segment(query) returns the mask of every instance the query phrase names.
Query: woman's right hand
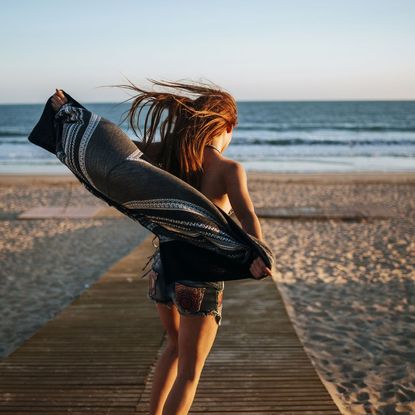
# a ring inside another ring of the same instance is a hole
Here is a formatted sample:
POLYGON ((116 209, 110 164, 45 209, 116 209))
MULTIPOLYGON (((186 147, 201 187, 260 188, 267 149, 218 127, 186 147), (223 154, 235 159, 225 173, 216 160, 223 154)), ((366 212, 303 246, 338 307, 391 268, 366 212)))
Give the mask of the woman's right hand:
POLYGON ((51 102, 52 107, 55 112, 57 112, 60 108, 63 105, 68 102, 67 98, 66 97, 61 90, 56 89, 56 91, 52 97, 51 102))
POLYGON ((258 256, 251 264, 250 269, 251 274, 253 275, 255 279, 260 279, 265 277, 266 276, 272 276, 272 271, 266 266, 261 257, 258 256))

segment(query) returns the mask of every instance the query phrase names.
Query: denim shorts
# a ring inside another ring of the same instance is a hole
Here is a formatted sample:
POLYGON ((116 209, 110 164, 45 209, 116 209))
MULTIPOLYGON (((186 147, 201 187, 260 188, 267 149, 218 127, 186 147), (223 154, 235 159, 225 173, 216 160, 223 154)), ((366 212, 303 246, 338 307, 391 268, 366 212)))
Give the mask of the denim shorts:
POLYGON ((171 309, 174 303, 181 315, 214 315, 218 325, 221 325, 222 311, 222 303, 224 287, 224 281, 204 282, 189 280, 182 280, 171 282, 166 282, 164 269, 161 262, 159 253, 156 253, 151 270, 149 274, 149 285, 147 298, 158 303, 162 303, 171 309))

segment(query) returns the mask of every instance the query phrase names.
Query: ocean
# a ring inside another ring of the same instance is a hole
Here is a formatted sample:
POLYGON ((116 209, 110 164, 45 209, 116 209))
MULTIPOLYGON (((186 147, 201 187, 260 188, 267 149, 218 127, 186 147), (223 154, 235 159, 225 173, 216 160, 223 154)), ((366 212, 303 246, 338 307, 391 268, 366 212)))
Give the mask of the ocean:
MULTIPOLYGON (((283 172, 314 172, 415 171, 415 101, 355 101, 251 102, 238 102, 238 125, 234 132, 231 143, 223 155, 241 162, 247 170, 283 172)), ((0 109, 0 173, 72 173, 51 154, 29 142, 27 136, 40 117, 44 104, 1 104, 0 109)), ((126 123, 121 124, 122 115, 128 110, 130 104, 108 103, 83 104, 89 109, 121 126, 131 138, 136 137, 126 123)))

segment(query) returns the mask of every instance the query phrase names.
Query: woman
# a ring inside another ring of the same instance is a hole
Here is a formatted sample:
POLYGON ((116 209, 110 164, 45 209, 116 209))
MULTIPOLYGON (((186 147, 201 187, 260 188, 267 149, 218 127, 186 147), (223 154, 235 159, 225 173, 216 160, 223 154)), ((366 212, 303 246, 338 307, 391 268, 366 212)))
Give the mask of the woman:
MULTIPOLYGON (((145 153, 147 160, 175 175, 193 186, 224 211, 233 210, 245 231, 263 241, 260 224, 248 192, 246 172, 241 164, 222 156, 231 141, 233 130, 237 123, 237 108, 234 98, 228 93, 217 87, 185 83, 151 81, 156 85, 175 89, 175 93, 147 91, 132 84, 120 86, 137 92, 127 116, 130 125, 137 135, 141 112, 145 106, 149 106, 144 125, 143 141, 134 143, 145 153), (153 142, 157 131, 160 136, 160 142, 153 142), (162 120, 162 114, 168 115, 162 120)), ((163 244, 169 240, 160 240, 159 249, 156 253, 152 269, 149 275, 149 298, 156 302, 157 309, 168 338, 167 345, 155 368, 150 403, 150 414, 187 414, 192 404, 203 367, 213 344, 221 321, 222 301, 224 281, 206 282, 183 280, 168 283, 164 275, 170 271, 168 265, 159 260, 163 255, 163 244)), ((257 257, 250 266, 250 271, 255 278, 261 278, 266 274, 271 275, 271 270, 267 268, 261 258, 257 257)), ((52 105, 56 112, 67 100, 62 92, 57 90, 52 99, 52 105)))

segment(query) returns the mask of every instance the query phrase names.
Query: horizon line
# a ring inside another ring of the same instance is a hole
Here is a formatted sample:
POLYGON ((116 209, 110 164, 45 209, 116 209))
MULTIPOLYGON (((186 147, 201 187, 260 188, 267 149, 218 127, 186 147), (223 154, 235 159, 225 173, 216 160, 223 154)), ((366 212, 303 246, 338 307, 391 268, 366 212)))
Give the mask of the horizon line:
MULTIPOLYGON (((388 99, 374 99, 359 98, 355 99, 240 99, 235 102, 257 103, 270 102, 270 103, 279 102, 283 103, 284 102, 300 103, 305 102, 414 102, 415 98, 401 99, 394 98, 388 99)), ((0 105, 40 105, 45 104, 45 100, 44 102, 0 102, 0 105)), ((84 101, 84 105, 91 104, 128 104, 128 102, 122 101, 119 102, 115 101, 84 101)))

